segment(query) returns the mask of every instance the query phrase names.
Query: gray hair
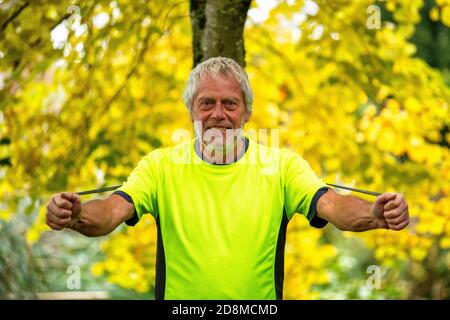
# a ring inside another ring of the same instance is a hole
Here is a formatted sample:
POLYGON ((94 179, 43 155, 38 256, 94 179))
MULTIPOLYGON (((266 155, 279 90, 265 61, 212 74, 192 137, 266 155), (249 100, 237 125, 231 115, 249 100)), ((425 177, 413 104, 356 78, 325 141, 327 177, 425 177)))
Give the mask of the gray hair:
POLYGON ((182 98, 190 114, 192 114, 193 101, 195 96, 197 93, 200 81, 208 76, 212 76, 214 78, 225 75, 234 77, 241 87, 243 93, 246 110, 251 113, 252 112, 253 96, 253 92, 250 85, 248 77, 244 69, 236 62, 232 59, 224 57, 214 57, 206 60, 199 64, 190 72, 182 98))

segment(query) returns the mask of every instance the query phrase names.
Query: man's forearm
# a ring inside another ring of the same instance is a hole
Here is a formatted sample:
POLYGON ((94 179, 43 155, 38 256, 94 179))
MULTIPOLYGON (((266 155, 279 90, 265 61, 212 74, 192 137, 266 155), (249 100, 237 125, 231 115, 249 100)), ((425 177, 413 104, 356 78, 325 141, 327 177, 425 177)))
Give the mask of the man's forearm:
POLYGON ((334 225, 339 229, 345 231, 350 231, 359 232, 383 227, 381 219, 374 218, 371 211, 372 203, 354 196, 348 195, 344 196, 333 193, 328 196, 331 196, 328 202, 319 202, 318 207, 318 212, 319 216, 325 219, 334 225))
POLYGON ((105 235, 111 232, 115 228, 112 224, 111 211, 110 213, 111 208, 107 201, 103 200, 92 200, 82 204, 81 209, 81 213, 69 224, 68 228, 72 229, 86 236, 92 237, 105 235))

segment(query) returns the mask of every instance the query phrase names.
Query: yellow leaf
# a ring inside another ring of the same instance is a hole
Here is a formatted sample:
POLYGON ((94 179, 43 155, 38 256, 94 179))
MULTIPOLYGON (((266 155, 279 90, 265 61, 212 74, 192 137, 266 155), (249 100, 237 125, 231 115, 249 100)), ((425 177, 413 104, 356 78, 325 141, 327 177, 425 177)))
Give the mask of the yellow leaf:
POLYGON ((430 10, 429 15, 430 19, 433 21, 438 21, 439 19, 439 9, 438 7, 434 7, 430 10))
POLYGON ((411 255, 414 260, 418 261, 422 261, 427 255, 427 251, 424 249, 416 247, 411 249, 411 255))
POLYGON ((449 4, 442 8, 441 19, 442 23, 447 27, 450 27, 450 4, 449 4))

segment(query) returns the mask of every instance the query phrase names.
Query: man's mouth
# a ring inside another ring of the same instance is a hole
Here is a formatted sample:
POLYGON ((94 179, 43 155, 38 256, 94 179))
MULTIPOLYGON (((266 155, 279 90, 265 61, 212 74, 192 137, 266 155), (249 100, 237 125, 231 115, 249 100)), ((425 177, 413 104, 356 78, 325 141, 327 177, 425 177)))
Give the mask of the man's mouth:
POLYGON ((233 147, 241 133, 241 129, 236 129, 231 126, 233 125, 210 125, 205 127, 206 129, 202 135, 201 139, 204 144, 217 149, 218 148, 222 149, 224 148, 233 147))
POLYGON ((207 130, 217 130, 223 132, 221 133, 225 133, 227 129, 228 130, 232 129, 231 127, 219 126, 211 126, 206 129, 207 130))

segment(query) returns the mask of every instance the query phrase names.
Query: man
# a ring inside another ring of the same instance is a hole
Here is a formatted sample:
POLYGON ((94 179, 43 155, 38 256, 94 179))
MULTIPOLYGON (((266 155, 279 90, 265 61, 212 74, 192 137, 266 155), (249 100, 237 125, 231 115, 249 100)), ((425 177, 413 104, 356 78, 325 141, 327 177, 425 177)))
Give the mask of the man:
POLYGON ((287 223, 295 213, 303 213, 313 227, 324 227, 328 221, 341 230, 362 231, 379 228, 398 230, 405 228, 409 222, 408 205, 401 194, 384 193, 371 203, 353 196, 338 195, 317 178, 307 162, 292 151, 264 146, 249 139, 242 134, 243 125, 249 121, 252 110, 253 95, 245 70, 231 59, 219 57, 204 61, 191 71, 183 97, 193 122, 196 137, 192 142, 174 147, 154 150, 142 159, 123 185, 107 199, 90 201, 82 204, 79 195, 68 192, 53 195, 47 206, 47 225, 56 230, 70 228, 88 236, 100 236, 108 234, 123 222, 133 226, 147 212, 156 219, 158 234, 156 273, 156 299, 281 299, 284 273, 284 248, 287 223))

